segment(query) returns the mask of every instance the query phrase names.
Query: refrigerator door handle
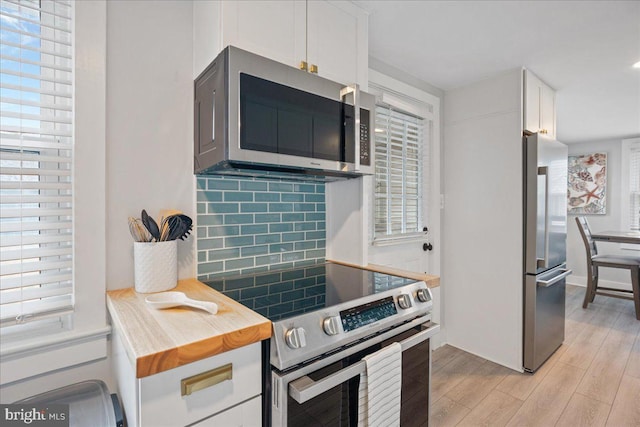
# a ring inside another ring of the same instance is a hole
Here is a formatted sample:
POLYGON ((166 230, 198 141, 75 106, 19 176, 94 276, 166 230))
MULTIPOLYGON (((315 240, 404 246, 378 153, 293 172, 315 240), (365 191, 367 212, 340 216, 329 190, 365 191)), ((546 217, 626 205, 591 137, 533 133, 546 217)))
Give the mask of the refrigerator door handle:
POLYGON ((543 166, 538 168, 538 176, 544 176, 545 183, 544 186, 544 258, 537 260, 537 268, 548 268, 549 252, 549 191, 548 166, 543 166))
POLYGON ((572 270, 564 270, 562 273, 549 280, 539 280, 536 282, 538 286, 543 287, 550 287, 557 283, 568 276, 568 275, 572 274, 572 270))

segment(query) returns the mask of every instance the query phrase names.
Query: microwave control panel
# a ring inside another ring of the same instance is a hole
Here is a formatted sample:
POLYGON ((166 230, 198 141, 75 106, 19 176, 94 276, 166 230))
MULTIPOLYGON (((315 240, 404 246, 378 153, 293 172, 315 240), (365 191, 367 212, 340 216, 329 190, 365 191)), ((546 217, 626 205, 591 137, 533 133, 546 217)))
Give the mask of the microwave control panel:
POLYGON ((360 108, 360 161, 362 165, 371 166, 371 159, 370 152, 371 154, 370 133, 370 113, 368 110, 360 108))

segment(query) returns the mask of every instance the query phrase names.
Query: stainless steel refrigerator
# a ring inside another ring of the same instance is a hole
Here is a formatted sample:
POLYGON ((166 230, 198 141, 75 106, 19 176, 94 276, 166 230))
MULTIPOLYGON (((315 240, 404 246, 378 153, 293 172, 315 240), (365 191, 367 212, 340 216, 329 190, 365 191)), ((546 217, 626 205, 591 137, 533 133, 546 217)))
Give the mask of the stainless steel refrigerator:
POLYGON ((572 272, 566 268, 567 208, 566 202, 568 146, 539 134, 532 134, 523 138, 524 150, 524 262, 525 266, 524 285, 524 328, 523 359, 524 369, 529 372, 534 372, 557 350, 564 340, 565 314, 565 293, 566 277, 572 272))

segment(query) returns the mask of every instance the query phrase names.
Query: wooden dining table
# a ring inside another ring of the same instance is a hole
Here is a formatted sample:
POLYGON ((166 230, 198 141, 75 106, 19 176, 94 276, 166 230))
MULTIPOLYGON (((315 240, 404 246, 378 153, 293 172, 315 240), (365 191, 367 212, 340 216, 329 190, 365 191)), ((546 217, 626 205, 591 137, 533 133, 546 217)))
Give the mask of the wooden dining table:
POLYGON ((640 231, 606 230, 608 231, 595 232, 591 234, 591 238, 595 241, 618 243, 636 244, 640 244, 640 231))

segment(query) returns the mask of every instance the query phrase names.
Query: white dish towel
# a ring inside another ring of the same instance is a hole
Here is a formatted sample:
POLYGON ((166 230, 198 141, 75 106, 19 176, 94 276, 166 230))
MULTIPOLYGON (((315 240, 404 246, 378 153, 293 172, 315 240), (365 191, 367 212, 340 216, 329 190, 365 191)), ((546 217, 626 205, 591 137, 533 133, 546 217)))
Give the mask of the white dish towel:
POLYGON ((374 353, 363 357, 366 364, 366 371, 360 376, 358 414, 358 427, 400 427, 400 419, 402 374, 402 346, 398 343, 394 343, 374 353))

